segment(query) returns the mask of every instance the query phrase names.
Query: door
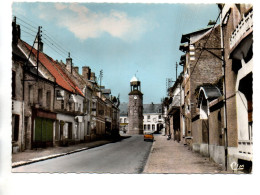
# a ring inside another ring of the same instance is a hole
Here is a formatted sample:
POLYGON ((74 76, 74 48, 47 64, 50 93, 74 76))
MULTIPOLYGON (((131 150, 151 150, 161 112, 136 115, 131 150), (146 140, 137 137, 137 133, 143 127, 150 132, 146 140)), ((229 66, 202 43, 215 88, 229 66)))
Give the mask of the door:
POLYGON ((53 144, 53 121, 49 119, 46 119, 37 117, 35 120, 35 130, 34 147, 43 147, 52 146, 53 144))

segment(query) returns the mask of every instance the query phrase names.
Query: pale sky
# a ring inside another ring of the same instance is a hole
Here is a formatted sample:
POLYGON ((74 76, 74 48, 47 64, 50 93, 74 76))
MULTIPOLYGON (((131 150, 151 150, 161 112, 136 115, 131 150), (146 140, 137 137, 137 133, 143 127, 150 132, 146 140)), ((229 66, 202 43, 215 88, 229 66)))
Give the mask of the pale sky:
MULTIPOLYGON (((104 85, 112 90, 112 94, 117 96, 120 93, 121 102, 128 102, 129 84, 131 79, 135 74, 140 79, 142 91, 144 95, 144 103, 160 103, 161 98, 166 96, 166 78, 171 78, 175 81, 175 64, 179 62, 180 57, 183 53, 179 49, 180 42, 182 34, 192 32, 207 26, 209 20, 216 20, 219 12, 218 8, 216 4, 132 4, 95 3, 31 3, 17 2, 12 5, 12 14, 17 17, 17 23, 21 25, 21 38, 32 45, 34 39, 37 32, 37 27, 42 25, 42 39, 44 43, 44 52, 55 59, 65 61, 69 51, 75 66, 79 66, 80 72, 82 66, 87 65, 95 72, 98 78, 101 69, 103 69, 103 76, 102 85, 104 85)), ((182 71, 182 67, 178 66, 178 74, 182 71)))

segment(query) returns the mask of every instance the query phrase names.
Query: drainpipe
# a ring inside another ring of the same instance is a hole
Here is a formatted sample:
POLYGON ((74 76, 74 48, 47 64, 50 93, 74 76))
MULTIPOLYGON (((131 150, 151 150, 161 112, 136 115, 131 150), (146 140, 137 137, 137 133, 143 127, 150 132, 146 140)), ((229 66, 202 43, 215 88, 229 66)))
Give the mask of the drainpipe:
POLYGON ((223 84, 224 102, 224 129, 225 147, 225 169, 227 172, 228 162, 228 142, 227 125, 227 116, 226 99, 226 84, 225 79, 226 73, 225 69, 226 65, 225 58, 224 39, 223 27, 222 18, 222 11, 223 7, 221 7, 220 10, 220 27, 221 39, 222 57, 222 66, 223 80, 223 84))

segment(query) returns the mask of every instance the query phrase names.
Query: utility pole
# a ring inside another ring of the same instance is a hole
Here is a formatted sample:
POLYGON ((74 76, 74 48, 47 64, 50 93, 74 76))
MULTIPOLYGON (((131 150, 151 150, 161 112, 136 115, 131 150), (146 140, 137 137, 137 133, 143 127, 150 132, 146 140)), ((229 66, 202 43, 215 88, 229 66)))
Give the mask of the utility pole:
POLYGON ((39 72, 38 74, 39 70, 38 72, 39 60, 39 51, 41 39, 41 28, 43 27, 39 26, 38 28, 37 39, 37 78, 38 80, 39 72))
POLYGON ((176 61, 176 80, 174 81, 177 81, 177 73, 178 65, 176 61))

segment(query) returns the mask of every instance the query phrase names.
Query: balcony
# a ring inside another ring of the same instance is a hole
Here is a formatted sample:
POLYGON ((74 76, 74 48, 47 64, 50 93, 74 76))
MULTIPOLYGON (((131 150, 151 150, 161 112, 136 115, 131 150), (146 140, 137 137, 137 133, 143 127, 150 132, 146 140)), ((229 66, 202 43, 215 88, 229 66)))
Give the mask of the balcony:
POLYGON ((249 33, 253 31, 253 9, 251 9, 247 14, 243 15, 242 19, 241 20, 236 28, 231 35, 230 42, 230 46, 231 50, 243 40, 249 33))
POLYGON ((239 140, 238 143, 238 152, 236 156, 237 158, 249 161, 252 161, 253 153, 253 142, 250 140, 239 140))

